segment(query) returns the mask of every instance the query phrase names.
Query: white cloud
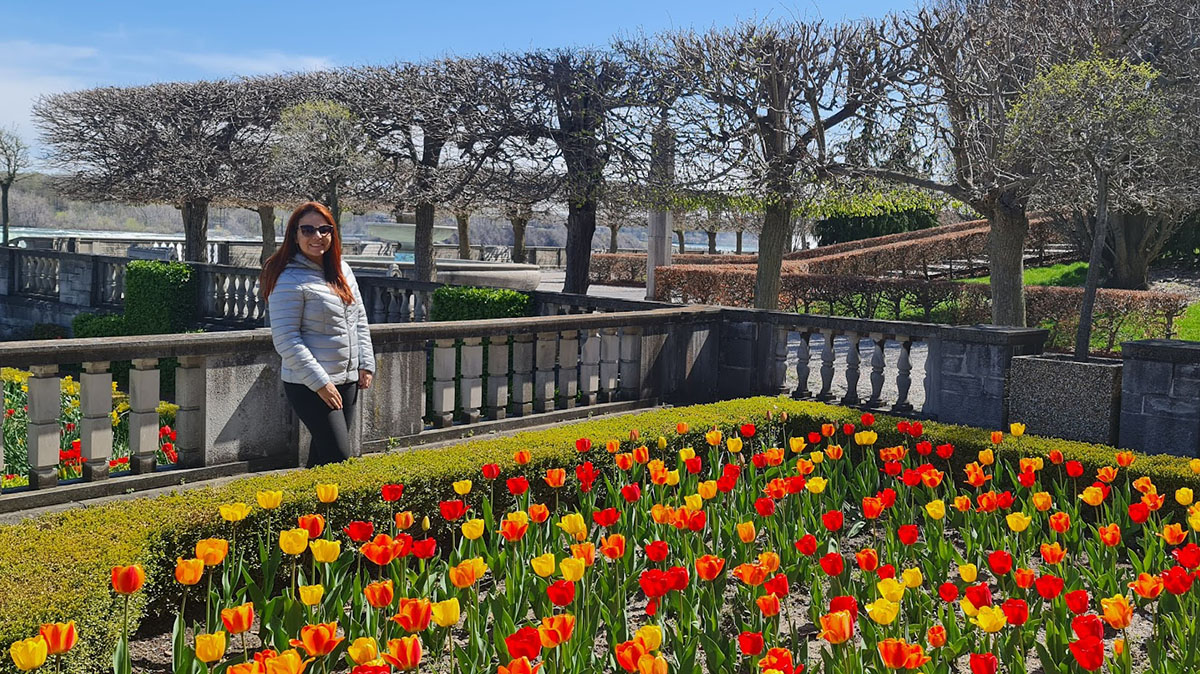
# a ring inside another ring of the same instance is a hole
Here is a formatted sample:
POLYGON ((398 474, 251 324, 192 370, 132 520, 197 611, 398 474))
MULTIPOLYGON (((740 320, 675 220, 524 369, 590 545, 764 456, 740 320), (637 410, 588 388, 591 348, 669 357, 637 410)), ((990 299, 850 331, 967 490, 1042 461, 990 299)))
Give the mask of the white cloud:
POLYGON ((215 74, 228 76, 241 75, 245 76, 287 72, 319 70, 333 67, 333 63, 326 58, 287 54, 275 51, 268 51, 248 54, 194 53, 170 52, 167 55, 181 62, 215 74))

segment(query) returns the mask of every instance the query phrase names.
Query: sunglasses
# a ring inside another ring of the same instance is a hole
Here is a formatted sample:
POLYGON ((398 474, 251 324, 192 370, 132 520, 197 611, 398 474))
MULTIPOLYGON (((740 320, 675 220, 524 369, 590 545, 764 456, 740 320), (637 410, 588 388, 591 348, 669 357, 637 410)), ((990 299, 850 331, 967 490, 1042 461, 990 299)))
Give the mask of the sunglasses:
POLYGON ((319 233, 321 235, 330 235, 334 231, 334 227, 330 225, 324 225, 317 227, 309 225, 301 225, 297 228, 302 235, 311 237, 319 233))

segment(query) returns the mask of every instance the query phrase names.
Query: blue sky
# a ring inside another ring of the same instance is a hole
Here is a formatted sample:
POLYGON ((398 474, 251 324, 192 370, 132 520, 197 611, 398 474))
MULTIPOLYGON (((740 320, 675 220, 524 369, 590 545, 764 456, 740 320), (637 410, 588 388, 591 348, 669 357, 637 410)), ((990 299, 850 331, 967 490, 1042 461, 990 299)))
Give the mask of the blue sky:
POLYGON ((822 18, 829 21, 881 15, 912 6, 904 0, 651 0, 531 1, 425 0, 421 2, 245 2, 162 2, 25 0, 8 4, 0 16, 0 125, 12 127, 36 145, 36 133, 29 120, 29 106, 38 95, 104 85, 128 85, 160 81, 206 79, 358 64, 416 60, 448 54, 466 54, 583 44, 601 45, 617 34, 727 25, 741 18, 822 18))

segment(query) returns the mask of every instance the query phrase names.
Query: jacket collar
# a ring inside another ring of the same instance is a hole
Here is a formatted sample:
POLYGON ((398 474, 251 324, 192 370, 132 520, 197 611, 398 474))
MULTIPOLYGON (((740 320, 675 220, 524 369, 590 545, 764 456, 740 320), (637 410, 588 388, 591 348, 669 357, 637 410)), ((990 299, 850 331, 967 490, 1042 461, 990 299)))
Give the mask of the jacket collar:
POLYGON ((319 272, 324 272, 323 267, 319 264, 314 262, 302 253, 297 251, 292 260, 300 265, 319 272))

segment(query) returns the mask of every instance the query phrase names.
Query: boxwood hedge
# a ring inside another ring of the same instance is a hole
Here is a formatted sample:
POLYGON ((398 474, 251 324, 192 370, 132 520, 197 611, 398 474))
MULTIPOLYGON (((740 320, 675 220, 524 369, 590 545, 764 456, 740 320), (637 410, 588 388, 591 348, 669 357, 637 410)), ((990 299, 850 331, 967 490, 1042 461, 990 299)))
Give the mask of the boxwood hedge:
MULTIPOLYGON (((497 438, 468 440, 450 447, 371 455, 331 466, 243 478, 219 487, 208 487, 69 510, 0 527, 0 647, 6 649, 12 641, 35 634, 40 622, 75 619, 82 638, 69 660, 71 672, 105 671, 119 628, 119 604, 109 587, 109 570, 113 565, 139 562, 149 574, 146 591, 137 596, 133 612, 140 621, 169 610, 176 598, 171 579, 174 559, 189 552, 198 538, 228 533, 217 513, 218 505, 239 500, 254 505, 256 492, 266 489, 284 490, 284 506, 272 515, 278 521, 316 510, 314 484, 336 481, 341 495, 329 514, 333 524, 363 517, 384 522, 389 515, 378 497, 380 485, 396 481, 407 485, 400 506, 417 514, 436 513, 436 502, 451 494, 450 483, 465 476, 476 477, 483 463, 499 463, 507 476, 517 472, 511 456, 516 449, 531 449, 534 459, 521 473, 540 476, 546 467, 570 465, 584 457, 573 448, 576 438, 588 437, 601 447, 607 439, 629 439, 630 428, 640 429, 642 440, 651 443, 660 434, 673 437, 676 422, 687 422, 691 428, 689 441, 699 450, 704 446, 703 431, 714 425, 725 428, 748 421, 762 424, 767 411, 788 412, 787 428, 791 436, 818 429, 821 423, 858 423, 860 411, 817 403, 762 397, 589 420, 497 438)), ((1026 436, 1019 439, 1008 437, 999 448, 1000 456, 1045 455, 1054 448, 1091 469, 1112 464, 1112 447, 1026 436)), ((1200 477, 1193 475, 1186 460, 1167 456, 1139 456, 1130 470, 1136 475, 1149 475, 1165 494, 1185 485, 1200 489, 1200 477)), ((931 442, 955 444, 955 477, 962 476, 960 466, 991 445, 988 430, 930 423, 924 429, 931 442)), ((880 436, 877 446, 898 443, 897 418, 878 414, 875 428, 880 436)), ((242 527, 258 530, 263 513, 258 510, 242 527)), ((597 460, 597 468, 610 470, 611 461, 597 460)), ((0 671, 13 671, 6 657, 0 671)), ((435 535, 443 524, 433 516, 435 535)))

